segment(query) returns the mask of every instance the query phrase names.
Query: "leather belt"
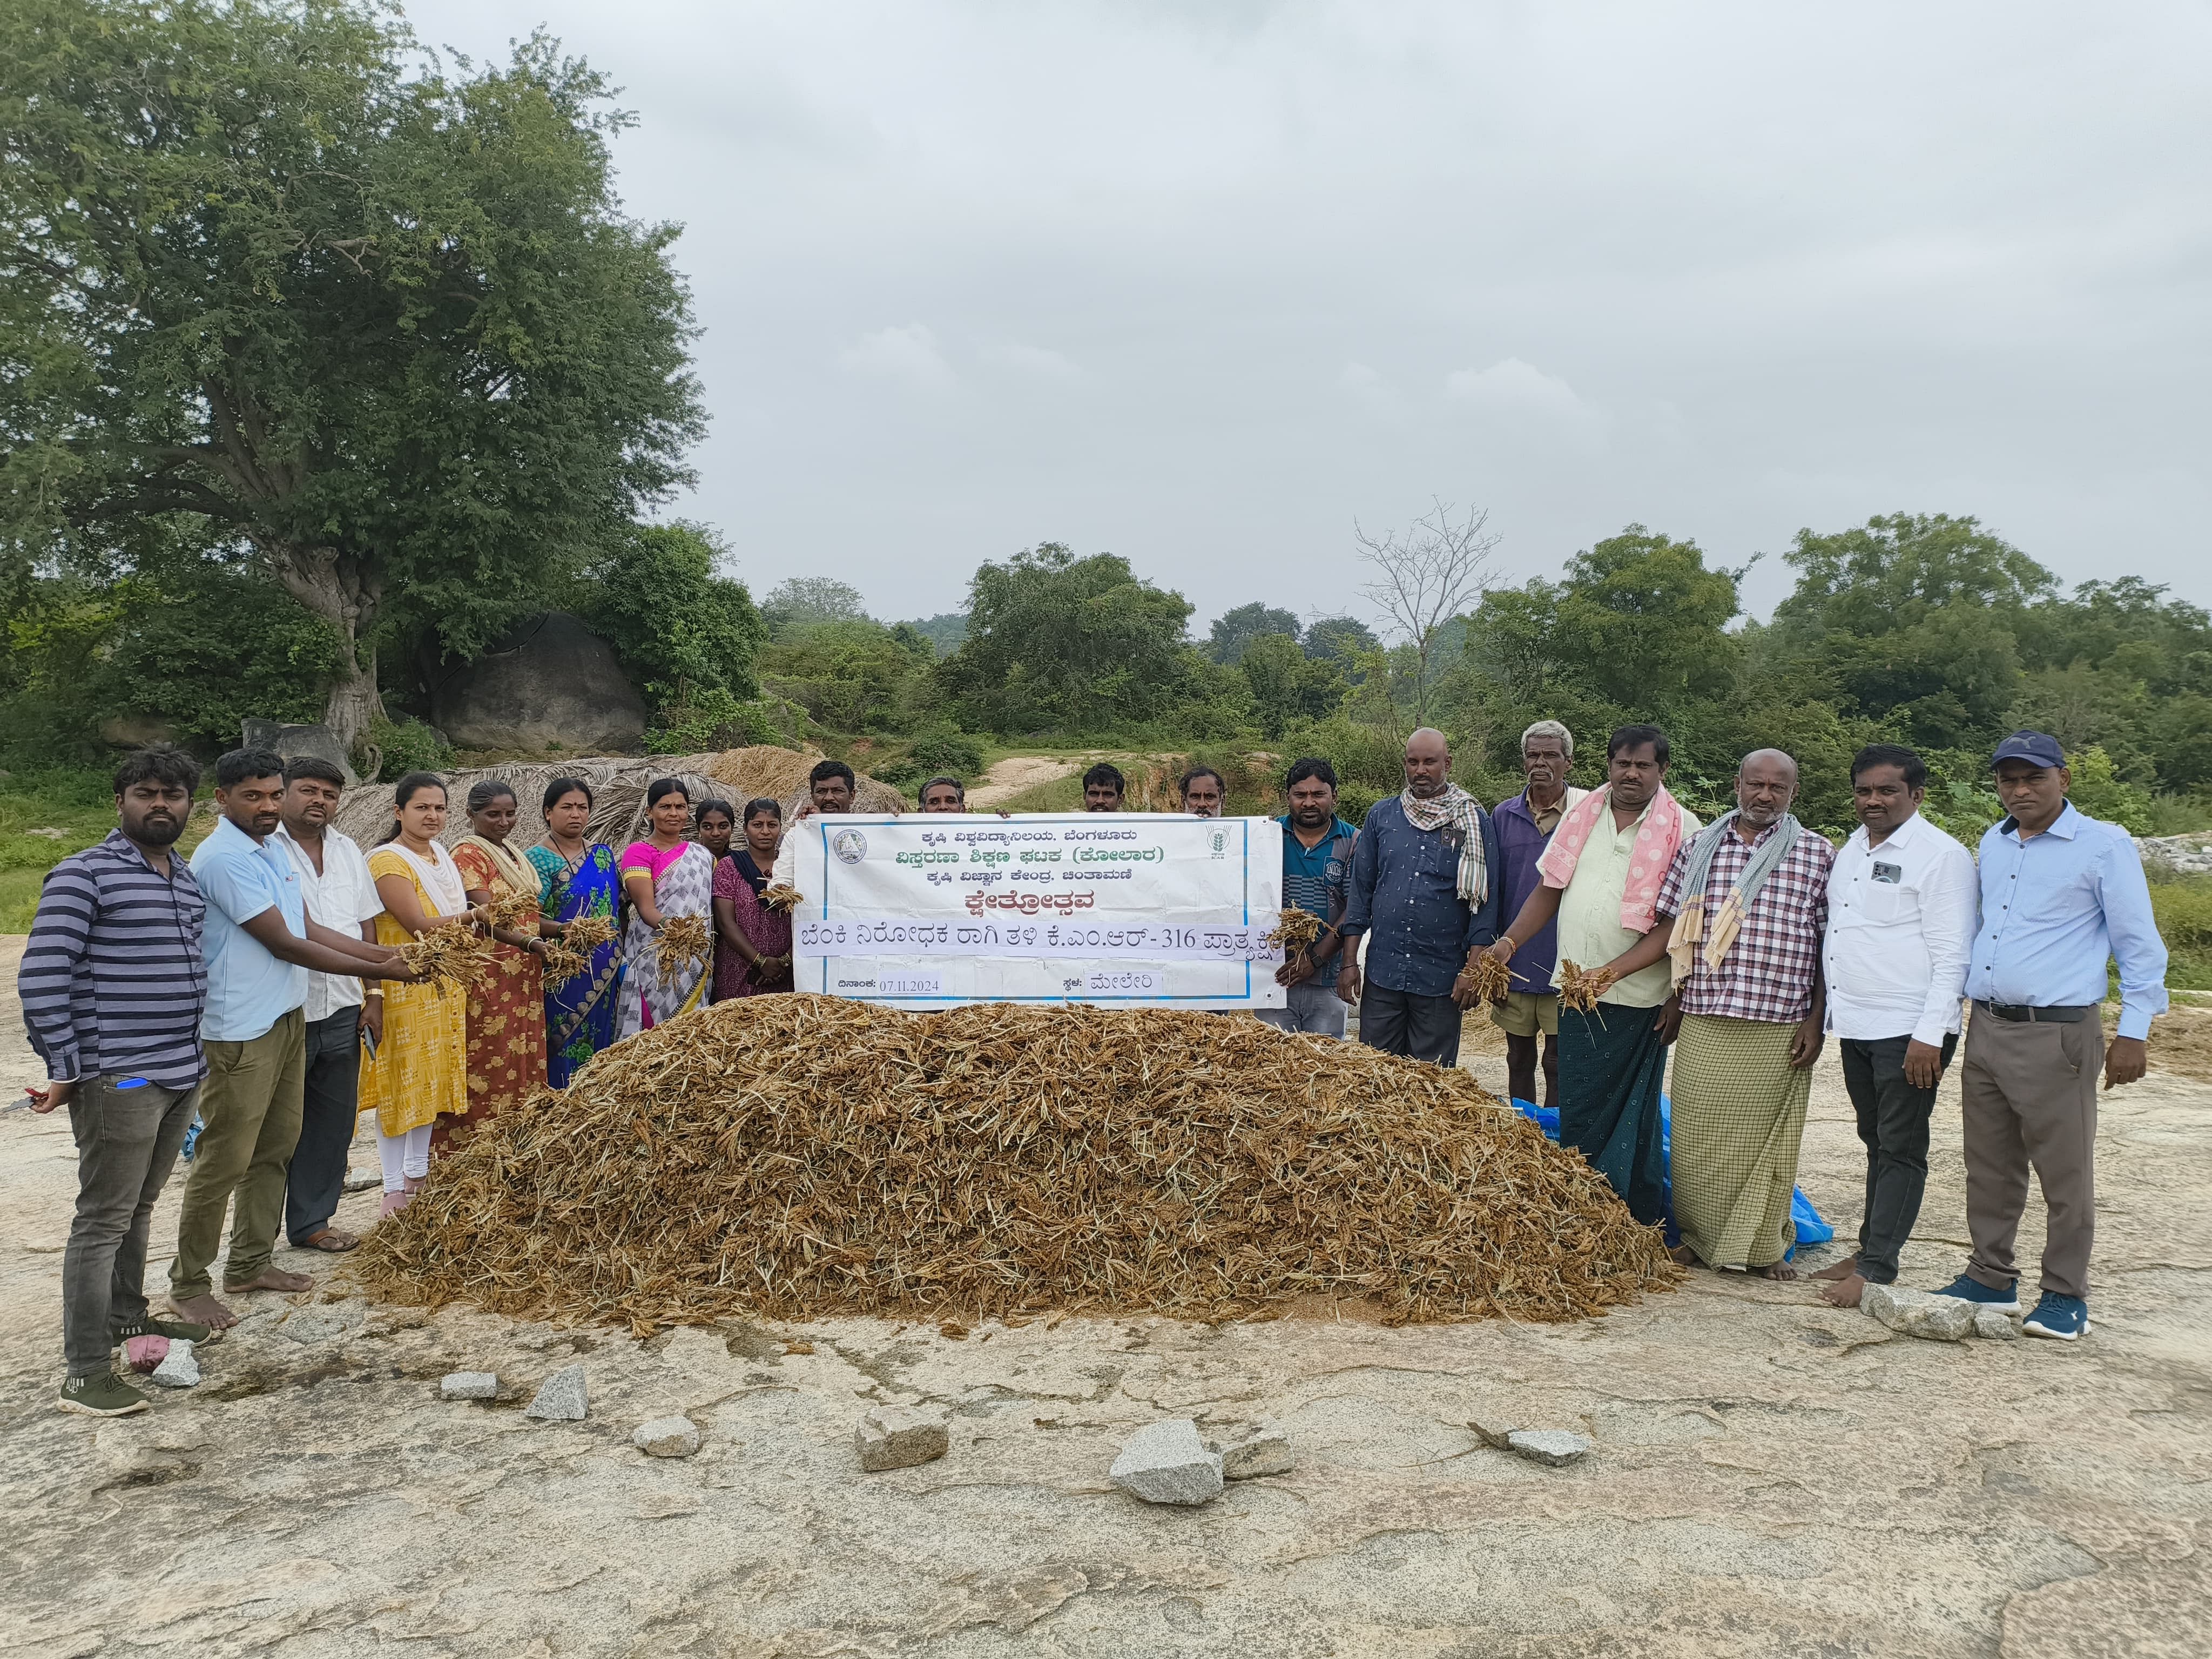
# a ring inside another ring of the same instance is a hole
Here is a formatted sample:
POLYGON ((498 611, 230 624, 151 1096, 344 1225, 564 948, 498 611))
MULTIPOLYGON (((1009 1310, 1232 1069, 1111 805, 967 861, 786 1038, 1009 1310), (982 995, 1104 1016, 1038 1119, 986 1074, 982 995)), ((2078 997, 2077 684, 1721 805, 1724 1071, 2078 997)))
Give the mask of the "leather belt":
POLYGON ((2097 1012, 2096 1005, 2042 1006, 2007 1005, 1976 1000, 1972 1006, 1997 1018, 2014 1023, 2082 1023, 2091 1018, 2097 1012))

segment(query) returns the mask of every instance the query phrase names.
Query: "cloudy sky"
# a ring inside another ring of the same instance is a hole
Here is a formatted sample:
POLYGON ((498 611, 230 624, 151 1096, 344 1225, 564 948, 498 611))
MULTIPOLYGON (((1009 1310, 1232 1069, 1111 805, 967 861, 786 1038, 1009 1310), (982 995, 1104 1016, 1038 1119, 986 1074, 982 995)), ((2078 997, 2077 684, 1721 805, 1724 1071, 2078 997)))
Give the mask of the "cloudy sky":
POLYGON ((1439 498, 1489 507, 1504 579, 1540 574, 1632 520, 1688 538, 1732 566, 1765 552, 1747 593, 1762 614, 1785 589, 1790 537, 1898 509, 1975 514, 2069 580, 2136 572, 2212 604, 2212 9, 2200 3, 1626 4, 1164 0, 412 0, 409 15, 426 40, 489 56, 541 22, 617 81, 642 123, 617 151, 630 210, 687 226, 676 253, 694 287, 712 432, 696 455, 700 486, 671 510, 719 526, 757 592, 793 573, 846 578, 887 618, 957 608, 975 564, 1048 539, 1119 554, 1211 616, 1255 597, 1310 614, 1351 598, 1353 525, 1399 526, 1439 498))

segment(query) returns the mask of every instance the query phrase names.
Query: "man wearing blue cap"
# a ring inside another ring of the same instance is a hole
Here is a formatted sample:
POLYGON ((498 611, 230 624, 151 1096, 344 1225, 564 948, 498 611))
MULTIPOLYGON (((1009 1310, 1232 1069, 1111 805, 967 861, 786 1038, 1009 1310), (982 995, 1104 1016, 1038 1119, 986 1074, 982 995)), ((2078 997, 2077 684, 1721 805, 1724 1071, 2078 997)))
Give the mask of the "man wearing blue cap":
POLYGON ((2143 1076, 2150 1020, 2169 1006, 2163 981, 2168 955, 2157 933, 2139 854, 2124 828, 2085 817, 2066 799, 2072 781, 2061 746, 2048 734, 2022 730, 2001 743, 1993 759, 1997 794, 2008 816, 1984 835, 1979 856, 1980 917, 1964 988, 1972 1005, 1961 1076, 1966 1200, 1972 1251, 1966 1271, 1942 1293, 2007 1312, 2019 1310, 2014 1247, 2032 1168, 2043 1190, 2048 1216, 2039 1302, 2023 1323, 2027 1334, 2071 1341, 2087 1331, 2087 1271, 2094 1231, 2094 1146, 2100 1064, 2108 1090, 2143 1076), (2122 1000, 2117 1034, 2107 1052, 2100 1021, 2109 957, 2118 963, 2122 1000))

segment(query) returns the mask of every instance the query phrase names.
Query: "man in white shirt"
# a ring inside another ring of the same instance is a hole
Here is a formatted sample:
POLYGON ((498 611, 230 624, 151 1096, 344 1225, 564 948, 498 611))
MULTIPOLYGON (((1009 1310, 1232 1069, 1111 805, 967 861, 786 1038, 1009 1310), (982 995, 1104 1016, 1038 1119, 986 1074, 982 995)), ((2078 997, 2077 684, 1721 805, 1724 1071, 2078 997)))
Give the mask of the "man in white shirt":
POLYGON ((1862 824, 1836 857, 1830 875, 1827 932, 1823 945, 1828 1029, 1838 1037, 1843 1070, 1868 1159, 1864 1207, 1856 1255, 1816 1273, 1823 1299, 1838 1306, 1857 1306, 1865 1285, 1894 1283, 1901 1249, 1917 1219, 1925 1188, 1930 1116, 1938 1084, 1959 1041, 1963 989, 1978 915, 1973 859, 1962 845, 1917 814, 1925 793, 1926 769, 1914 750, 1881 743, 1862 749, 1851 763, 1855 804, 1862 824))
MULTIPOLYGON (((302 1121, 286 1180, 285 1228, 294 1247, 338 1253, 356 1249, 360 1239, 332 1224, 342 1192, 358 1113, 360 1048, 363 1036, 381 1037, 382 988, 349 976, 311 971, 304 1008, 306 1067, 302 1121)), ((288 763, 275 842, 287 854, 296 873, 308 916, 327 928, 375 943, 374 920, 384 908, 358 844, 329 825, 343 789, 343 774, 331 762, 303 756, 288 763)))

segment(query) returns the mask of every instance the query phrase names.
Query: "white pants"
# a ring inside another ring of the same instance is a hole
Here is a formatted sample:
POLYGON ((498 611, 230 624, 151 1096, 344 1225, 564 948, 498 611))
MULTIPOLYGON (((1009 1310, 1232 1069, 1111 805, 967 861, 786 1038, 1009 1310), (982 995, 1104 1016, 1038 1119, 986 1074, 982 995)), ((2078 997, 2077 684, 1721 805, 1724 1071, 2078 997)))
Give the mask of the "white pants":
POLYGON ((424 1123, 396 1137, 379 1133, 378 1140, 383 1176, 382 1188, 386 1193, 404 1192, 407 1178, 420 1180, 427 1176, 432 1125, 424 1123))

